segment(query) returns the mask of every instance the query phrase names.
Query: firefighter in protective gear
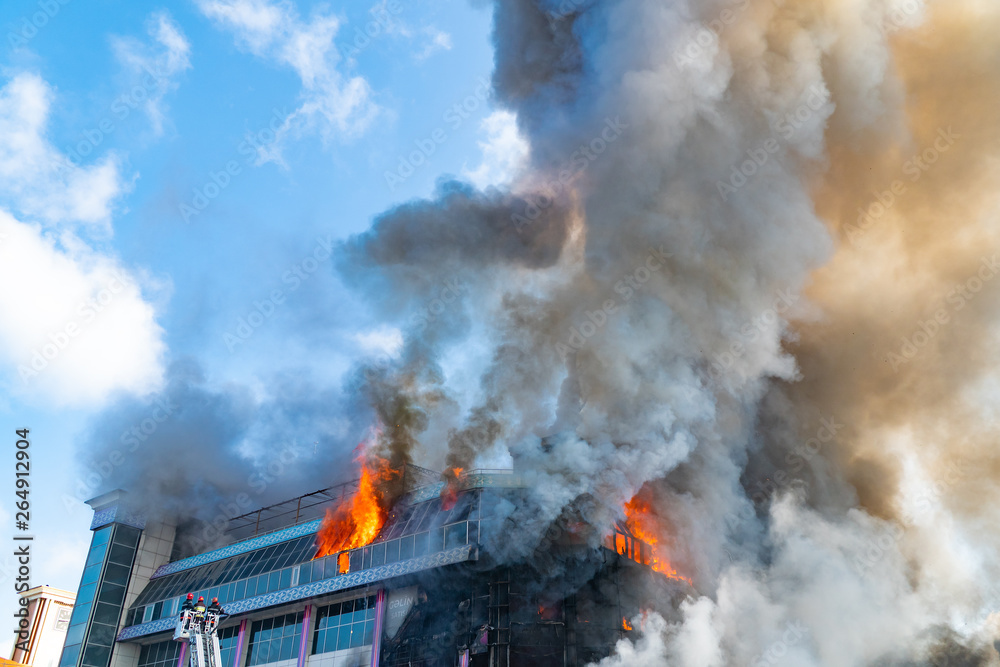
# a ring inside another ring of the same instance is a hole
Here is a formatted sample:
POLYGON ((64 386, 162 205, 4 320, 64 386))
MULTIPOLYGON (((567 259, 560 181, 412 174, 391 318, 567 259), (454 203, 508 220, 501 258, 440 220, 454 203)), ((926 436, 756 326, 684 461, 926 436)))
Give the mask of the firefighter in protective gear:
POLYGON ((218 614, 222 612, 222 609, 217 597, 213 597, 211 604, 208 608, 208 611, 214 613, 218 614))
POLYGON ((194 604, 193 603, 193 593, 188 593, 187 597, 181 607, 182 611, 188 610, 193 608, 194 604))
POLYGON ((195 605, 193 609, 195 613, 203 615, 205 613, 206 609, 203 596, 199 596, 195 605))

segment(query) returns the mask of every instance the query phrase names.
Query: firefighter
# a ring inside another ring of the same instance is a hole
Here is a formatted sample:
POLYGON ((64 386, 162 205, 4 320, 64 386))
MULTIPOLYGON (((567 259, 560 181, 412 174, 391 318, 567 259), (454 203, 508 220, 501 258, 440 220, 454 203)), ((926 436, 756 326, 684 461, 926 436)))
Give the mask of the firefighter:
POLYGON ((194 605, 193 602, 193 593, 188 593, 187 597, 181 607, 181 611, 184 611, 192 609, 194 605))
POLYGON ((222 613, 222 609, 217 597, 213 597, 211 604, 208 608, 208 612, 218 614, 222 613))
POLYGON ((193 609, 196 614, 204 615, 206 608, 203 596, 199 596, 195 605, 193 609))

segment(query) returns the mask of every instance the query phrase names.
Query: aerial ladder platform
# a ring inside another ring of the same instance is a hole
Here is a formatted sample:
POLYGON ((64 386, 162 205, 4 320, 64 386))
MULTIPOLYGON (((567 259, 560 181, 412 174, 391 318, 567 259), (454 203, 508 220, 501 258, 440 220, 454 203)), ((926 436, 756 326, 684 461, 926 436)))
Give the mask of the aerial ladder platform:
POLYGON ((222 610, 215 611, 202 605, 186 609, 182 609, 179 615, 173 639, 188 644, 189 667, 223 667, 221 660, 220 647, 217 633, 219 621, 227 616, 222 610))

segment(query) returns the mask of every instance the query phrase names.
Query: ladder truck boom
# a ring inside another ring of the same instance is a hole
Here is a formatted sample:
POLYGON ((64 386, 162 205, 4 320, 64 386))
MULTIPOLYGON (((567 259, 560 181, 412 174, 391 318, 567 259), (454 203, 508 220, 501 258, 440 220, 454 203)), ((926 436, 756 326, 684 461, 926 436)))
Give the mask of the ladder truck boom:
POLYGON ((223 667, 221 663, 220 647, 217 634, 218 626, 221 619, 227 616, 213 599, 213 606, 206 608, 199 597, 199 604, 190 607, 182 608, 178 618, 173 640, 188 643, 189 667, 223 667))

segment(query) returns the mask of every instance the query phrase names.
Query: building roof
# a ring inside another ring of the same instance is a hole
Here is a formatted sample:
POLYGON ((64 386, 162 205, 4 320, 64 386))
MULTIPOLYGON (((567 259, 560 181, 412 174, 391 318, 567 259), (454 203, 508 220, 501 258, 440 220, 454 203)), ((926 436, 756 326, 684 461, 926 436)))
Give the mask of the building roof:
POLYGON ((76 593, 63 590, 46 585, 39 585, 20 593, 21 597, 31 600, 42 597, 66 604, 73 605, 76 599, 76 593))

